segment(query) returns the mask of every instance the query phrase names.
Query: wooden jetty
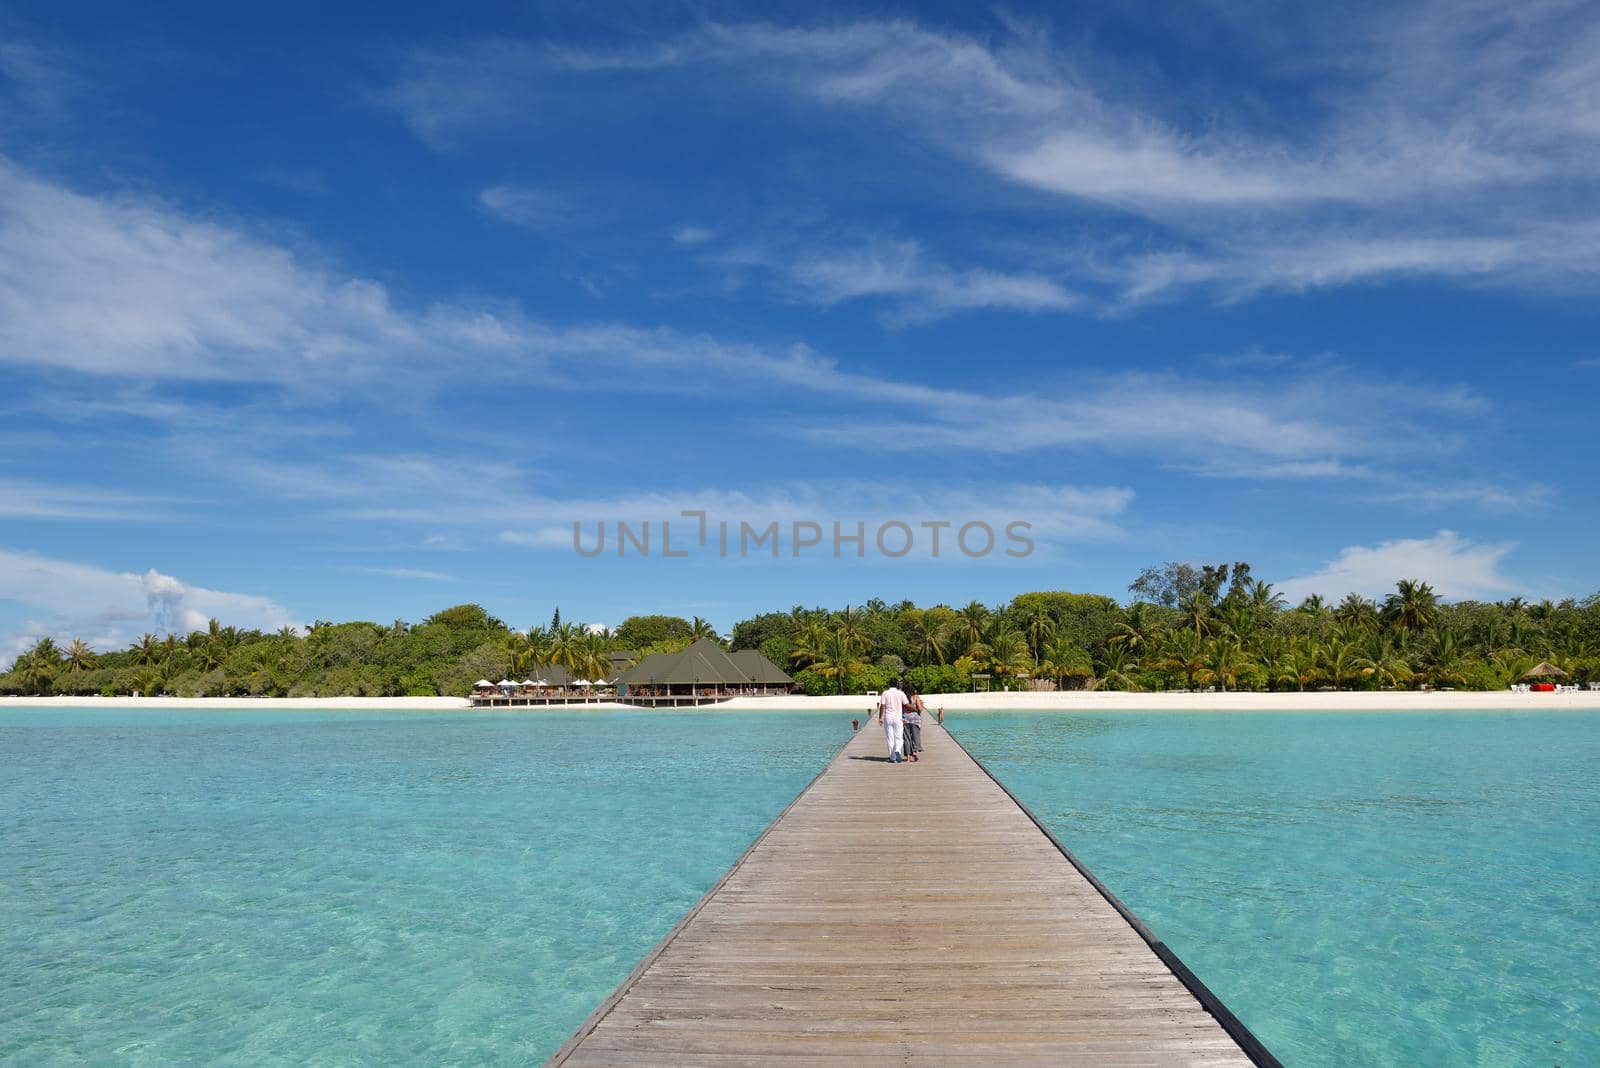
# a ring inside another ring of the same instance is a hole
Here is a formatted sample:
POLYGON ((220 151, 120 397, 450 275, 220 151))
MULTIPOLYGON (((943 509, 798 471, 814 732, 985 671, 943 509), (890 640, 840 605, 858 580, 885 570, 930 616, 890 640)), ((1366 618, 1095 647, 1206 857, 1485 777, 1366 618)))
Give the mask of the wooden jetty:
POLYGON ((805 1064, 1278 1065, 1252 1034, 1005 789, 941 727, 924 726, 926 753, 917 764, 888 765, 878 725, 867 724, 551 1059, 551 1066, 805 1064))

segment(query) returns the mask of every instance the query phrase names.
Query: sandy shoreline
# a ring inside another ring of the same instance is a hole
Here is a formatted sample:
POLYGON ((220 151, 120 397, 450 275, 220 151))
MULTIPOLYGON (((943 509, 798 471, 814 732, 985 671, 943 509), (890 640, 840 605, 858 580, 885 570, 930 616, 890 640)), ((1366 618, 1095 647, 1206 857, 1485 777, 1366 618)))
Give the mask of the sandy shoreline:
MULTIPOLYGON (((1020 710, 1059 711, 1445 711, 1586 709, 1600 711, 1600 692, 1561 693, 1459 692, 1155 693, 1093 692, 1075 691, 1060 693, 970 693, 930 695, 930 702, 949 711, 1020 710)), ((0 697, 0 708, 157 709, 288 711, 328 710, 371 711, 445 711, 470 709, 469 700, 449 697, 339 698, 266 698, 0 697)), ((781 697, 737 698, 704 710, 742 711, 776 709, 818 711, 865 711, 875 702, 872 697, 847 695, 842 697, 781 697)), ((553 709, 612 710, 629 707, 608 702, 577 706, 539 706, 497 710, 539 712, 553 709)))

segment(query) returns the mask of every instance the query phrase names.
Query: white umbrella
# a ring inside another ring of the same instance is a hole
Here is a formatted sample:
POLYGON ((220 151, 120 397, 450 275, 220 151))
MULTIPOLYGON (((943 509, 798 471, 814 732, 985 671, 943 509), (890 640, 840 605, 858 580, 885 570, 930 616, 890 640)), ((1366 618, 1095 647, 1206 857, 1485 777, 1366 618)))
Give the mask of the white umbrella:
POLYGON ((579 679, 572 684, 579 687, 587 687, 591 685, 590 680, 584 679, 579 679))
POLYGON ((479 679, 475 685, 476 688, 485 688, 495 685, 486 679, 479 679))
POLYGON ((549 685, 548 680, 540 679, 534 684, 540 687, 545 687, 549 685))
POLYGON ((511 688, 516 686, 517 684, 507 679, 502 679, 497 685, 503 688, 511 688))
POLYGON ((524 679, 520 685, 525 687, 529 687, 537 685, 536 680, 528 679, 524 679))

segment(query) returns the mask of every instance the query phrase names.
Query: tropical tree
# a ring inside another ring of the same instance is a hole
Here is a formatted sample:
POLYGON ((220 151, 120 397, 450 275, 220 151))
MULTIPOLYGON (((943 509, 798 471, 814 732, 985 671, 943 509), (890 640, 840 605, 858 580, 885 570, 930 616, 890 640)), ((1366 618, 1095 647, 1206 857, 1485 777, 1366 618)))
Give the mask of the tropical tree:
POLYGON ((1022 632, 1006 623, 1001 623, 992 629, 984 645, 986 651, 982 659, 993 675, 1016 676, 1032 673, 1035 663, 1029 652, 1026 640, 1022 632))
POLYGON ((1367 631, 1376 629, 1380 621, 1377 607, 1374 602, 1355 593, 1349 593, 1334 611, 1334 617, 1342 626, 1367 631))
POLYGON ((1203 590, 1197 590, 1188 597, 1182 605, 1186 626, 1190 627, 1197 640, 1204 639, 1211 629, 1211 619, 1214 608, 1213 599, 1203 590))
POLYGON ((1198 675, 1205 667, 1205 652, 1201 638, 1187 627, 1169 634, 1161 647, 1159 662, 1163 669, 1183 676, 1186 689, 1193 689, 1198 675))
POLYGON ((90 646, 80 638, 74 638, 70 644, 65 655, 65 668, 69 674, 82 672, 90 670, 96 665, 97 659, 90 646))
POLYGON ((1381 635, 1375 635, 1354 662, 1362 677, 1369 679, 1378 687, 1390 686, 1397 687, 1405 685, 1412 677, 1413 673, 1408 662, 1394 642, 1381 635))
POLYGON ((806 621, 801 627, 794 640, 794 650, 791 656, 795 664, 801 666, 815 664, 824 658, 827 654, 832 633, 823 621, 813 618, 806 621))
POLYGON ((1202 666, 1198 676, 1201 681, 1217 686, 1225 691, 1237 688, 1241 675, 1250 667, 1250 659, 1242 644, 1236 637, 1220 636, 1205 644, 1202 656, 1202 666))
POLYGON ((849 678, 863 670, 867 665, 845 634, 840 628, 830 631, 821 657, 811 664, 811 669, 823 678, 836 681, 838 694, 843 695, 849 678))
POLYGON ((1302 640, 1293 643, 1272 662, 1272 677, 1275 682, 1289 682, 1303 692, 1308 685, 1315 684, 1321 676, 1321 670, 1316 649, 1309 640, 1302 640))
POLYGON ((1124 691, 1138 691, 1144 689, 1136 676, 1139 669, 1138 661, 1125 645, 1109 645, 1100 665, 1099 688, 1124 691))
POLYGON ((1404 631, 1417 632, 1432 626, 1438 619, 1438 599, 1431 587, 1427 583, 1414 580, 1404 579, 1397 583, 1396 592, 1387 597, 1382 612, 1383 621, 1404 631))
POLYGON ((1337 689, 1349 688, 1360 676, 1360 652, 1354 642, 1335 637, 1323 650, 1322 667, 1327 676, 1337 689))
POLYGON ((146 632, 140 638, 135 647, 136 663, 145 666, 150 666, 159 662, 162 658, 163 649, 160 642, 154 634, 146 632))
POLYGON ((1041 604, 1034 603, 1027 606, 1021 611, 1019 621, 1021 629, 1028 643, 1030 652, 1036 660, 1040 657, 1047 641, 1055 632, 1056 622, 1048 608, 1041 604))
POLYGON ((942 618, 932 610, 917 612, 911 616, 910 627, 915 655, 921 665, 945 663, 946 644, 949 638, 949 629, 942 618))
POLYGON ((1129 607, 1125 619, 1116 624, 1107 645, 1121 647, 1137 658, 1149 649, 1159 633, 1160 625, 1151 606, 1141 600, 1129 607))
POLYGON ((698 641, 702 639, 709 639, 720 642, 720 637, 713 625, 701 617, 694 616, 690 625, 690 635, 691 641, 698 641))
POLYGON ((960 647, 969 651, 983 643, 988 627, 990 616, 989 608, 974 600, 959 610, 956 625, 960 647))

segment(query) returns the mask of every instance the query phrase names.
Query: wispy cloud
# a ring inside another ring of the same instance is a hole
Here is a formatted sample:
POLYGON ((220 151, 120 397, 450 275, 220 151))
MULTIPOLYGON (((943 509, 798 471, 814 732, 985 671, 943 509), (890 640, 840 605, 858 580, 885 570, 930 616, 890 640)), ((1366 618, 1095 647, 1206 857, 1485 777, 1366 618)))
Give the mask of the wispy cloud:
POLYGON ((103 487, 59 484, 0 478, 0 517, 20 519, 73 520, 139 522, 168 522, 183 519, 183 506, 194 502, 176 498, 134 493, 103 487))
MULTIPOLYGON (((501 38, 415 55, 386 97, 420 135, 438 145, 485 125, 521 123, 549 79, 674 74, 712 68, 742 77, 750 86, 870 120, 976 166, 1011 185, 1145 220, 1152 229, 1134 246, 1096 248, 1068 235, 1068 260, 1081 268, 1074 280, 1051 282, 1066 291, 1100 283, 1113 307, 1195 289, 1237 300, 1267 289, 1310 289, 1403 275, 1592 291, 1597 270, 1594 153, 1600 141, 1600 35, 1579 4, 1556 2, 1517 7, 1473 2, 1413 4, 1338 20, 1302 15, 1293 54, 1263 54, 1262 63, 1294 104, 1294 114, 1271 116, 1219 85, 1167 83, 1154 72, 1108 74, 1090 56, 1054 45, 1047 34, 1017 22, 983 38, 938 31, 908 20, 862 21, 822 26, 706 23, 663 40, 607 51, 501 38), (1209 106, 1189 106, 1198 92, 1209 106)), ((1249 33, 1224 21, 1221 33, 1249 33)))
POLYGON ((47 635, 62 641, 79 636, 100 650, 125 646, 143 631, 183 633, 204 628, 211 617, 239 627, 271 630, 294 623, 289 612, 268 597, 191 586, 178 578, 149 568, 143 573, 117 571, 31 553, 0 549, 0 600, 17 602, 43 614, 23 631, 9 635, 3 642, 16 651, 47 635))
POLYGON ((1390 593, 1400 579, 1419 579, 1429 582, 1438 594, 1449 599, 1482 599, 1516 593, 1525 587, 1501 571, 1502 562, 1516 547, 1512 544, 1479 544, 1446 529, 1428 538, 1389 540, 1376 545, 1346 547, 1320 571, 1286 580, 1279 589, 1292 602, 1315 593, 1336 600, 1351 592, 1376 597, 1390 593))
MULTIPOLYGON (((1070 449, 1175 455, 1201 470, 1250 469, 1277 476, 1351 474, 1355 465, 1446 453, 1460 443, 1449 425, 1486 411, 1486 400, 1458 386, 1360 375, 1329 358, 1232 370, 1075 375, 1069 384, 987 374, 953 385, 899 378, 844 364, 805 345, 758 345, 669 330, 609 324, 552 326, 526 317, 515 305, 479 306, 439 303, 420 309, 398 306, 376 282, 346 275, 233 227, 134 198, 83 195, 10 169, 0 169, 0 223, 0 360, 133 383, 221 380, 266 384, 310 402, 363 403, 379 382, 405 381, 404 394, 382 393, 388 405, 469 379, 486 389, 505 383, 508 404, 534 380, 541 395, 557 389, 591 393, 599 381, 614 393, 701 394, 808 410, 803 417, 770 424, 769 431, 896 450, 939 446, 994 453, 1070 449)), ((956 273, 909 254, 844 270, 807 269, 818 291, 837 296, 877 289, 948 307, 995 300, 1050 303, 1066 298, 1022 280, 956 273)), ((155 420, 194 421, 196 405, 128 385, 88 403, 117 404, 155 420)), ((239 411, 204 411, 198 413, 247 452, 254 445, 226 425, 239 411)), ((283 495, 306 494, 305 472, 295 471, 275 488, 283 495)), ((274 426, 271 397, 256 397, 254 420, 274 426)), ((447 479, 496 481, 496 471, 455 471, 447 479)), ((392 453, 371 462, 400 468, 418 459, 392 453)), ((286 426, 320 433, 300 415, 286 426)))
POLYGON ((567 227, 577 219, 577 208, 570 194, 546 188, 503 184, 488 187, 480 191, 477 198, 479 207, 488 215, 501 221, 526 229, 538 231, 567 227))
POLYGON ((873 297, 893 300, 892 320, 901 323, 927 322, 953 313, 981 309, 1001 309, 1033 312, 1081 309, 1086 300, 1044 275, 977 269, 956 270, 929 258, 915 241, 894 241, 873 246, 829 252, 808 251, 796 257, 784 256, 775 261, 798 297, 825 305, 873 297))
POLYGON ((1500 485, 1482 482, 1415 484, 1394 492, 1377 495, 1371 499, 1376 503, 1406 506, 1421 510, 1435 510, 1466 505, 1497 512, 1510 513, 1547 507, 1554 501, 1556 492, 1553 486, 1536 483, 1514 486, 1500 485))
POLYGON ((1 126, 20 117, 30 121, 54 121, 62 117, 71 98, 80 89, 80 82, 64 55, 55 50, 14 37, 0 41, 0 99, 8 103, 9 116, 0 118, 1 126))
POLYGON ((713 229, 707 227, 694 225, 684 225, 674 229, 671 235, 672 239, 676 244, 688 246, 702 245, 715 239, 717 235, 713 229))
POLYGON ((460 582, 459 577, 432 570, 398 567, 360 566, 353 565, 344 569, 356 573, 412 581, 439 582, 460 582))

